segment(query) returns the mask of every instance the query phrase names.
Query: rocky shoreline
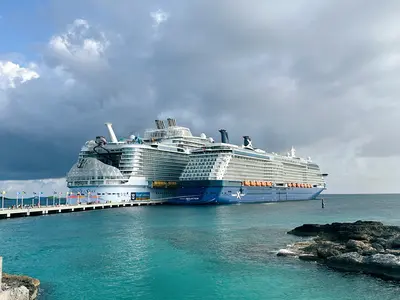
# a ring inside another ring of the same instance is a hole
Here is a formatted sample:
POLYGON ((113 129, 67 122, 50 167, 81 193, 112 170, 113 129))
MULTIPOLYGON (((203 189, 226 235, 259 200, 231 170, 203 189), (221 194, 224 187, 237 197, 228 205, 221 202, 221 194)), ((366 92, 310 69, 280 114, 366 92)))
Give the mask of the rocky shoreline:
POLYGON ((37 279, 22 275, 13 275, 7 274, 2 272, 2 267, 3 259, 0 255, 0 300, 33 300, 37 299, 40 281, 37 279))
MULTIPOLYGON (((34 278, 23 275, 14 275, 3 273, 2 280, 2 291, 5 292, 10 291, 10 295, 16 295, 9 299, 26 299, 33 300, 37 299, 40 282, 39 280, 34 278)), ((0 292, 0 300, 1 298, 1 290, 0 292)))
POLYGON ((277 256, 295 256, 302 260, 315 261, 339 271, 354 272, 362 273, 385 279, 396 280, 400 280, 400 227, 396 226, 387 226, 380 222, 372 221, 357 221, 353 223, 335 223, 322 225, 318 224, 305 224, 294 229, 287 233, 301 237, 307 237, 308 239, 296 243, 278 251, 277 256))

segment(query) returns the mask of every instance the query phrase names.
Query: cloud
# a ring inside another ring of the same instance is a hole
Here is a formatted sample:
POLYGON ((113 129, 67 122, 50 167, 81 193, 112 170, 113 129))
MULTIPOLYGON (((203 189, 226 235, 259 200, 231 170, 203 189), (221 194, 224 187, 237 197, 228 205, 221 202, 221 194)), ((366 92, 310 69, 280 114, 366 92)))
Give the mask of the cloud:
POLYGON ((330 176, 331 192, 360 191, 365 188, 375 191, 385 191, 387 186, 395 186, 399 177, 391 166, 400 163, 397 140, 393 135, 398 127, 400 59, 399 29, 396 25, 400 3, 391 0, 378 4, 373 1, 257 1, 205 1, 164 1, 162 8, 152 1, 136 2, 125 0, 115 2, 86 0, 54 1, 49 14, 64 24, 40 49, 41 60, 34 62, 33 70, 41 76, 0 92, 0 100, 8 104, 2 108, 0 137, 8 138, 10 145, 0 150, 6 161, 0 162, 0 179, 20 179, 64 176, 76 159, 81 145, 98 134, 106 134, 103 122, 111 120, 118 135, 143 132, 157 116, 175 116, 179 124, 189 126, 197 134, 204 132, 218 140, 218 129, 225 126, 233 142, 241 143, 241 135, 251 134, 255 146, 284 152, 293 145, 298 148, 299 155, 312 156, 330 176), (375 184, 371 187, 371 176, 365 167, 373 168, 375 184))
POLYGON ((90 26, 86 20, 80 19, 76 19, 73 23, 69 25, 66 32, 62 34, 53 36, 50 40, 48 45, 49 49, 48 55, 52 58, 55 59, 57 64, 70 66, 72 64, 82 63, 87 64, 101 64, 105 51, 109 45, 109 42, 102 31, 97 31, 90 26))
POLYGON ((39 78, 39 74, 34 71, 36 67, 33 63, 27 68, 21 67, 21 66, 10 61, 0 61, 0 89, 3 90, 10 88, 15 88, 19 84, 23 83, 32 79, 39 78))
POLYGON ((38 193, 42 192, 44 196, 49 196, 53 195, 54 191, 58 192, 63 192, 64 196, 67 191, 66 183, 64 178, 49 178, 51 179, 31 180, 20 180, 0 181, 0 191, 6 191, 6 197, 15 198, 18 192, 26 192, 27 197, 32 197, 33 193, 38 193))
POLYGON ((163 11, 160 9, 156 10, 158 11, 152 12, 151 11, 150 15, 153 19, 154 22, 153 25, 154 28, 158 28, 159 27, 161 23, 163 23, 167 21, 169 17, 169 15, 168 13, 163 11))

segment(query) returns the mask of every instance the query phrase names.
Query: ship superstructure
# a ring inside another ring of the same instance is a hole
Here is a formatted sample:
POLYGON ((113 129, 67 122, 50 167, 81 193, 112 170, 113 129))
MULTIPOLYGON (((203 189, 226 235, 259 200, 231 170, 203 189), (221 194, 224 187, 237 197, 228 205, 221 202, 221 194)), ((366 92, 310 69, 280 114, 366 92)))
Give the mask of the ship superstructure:
POLYGON ((328 174, 322 174, 318 165, 309 158, 305 159, 296 156, 295 150, 292 146, 291 151, 285 155, 274 153, 268 153, 263 150, 254 148, 250 136, 243 136, 243 146, 234 145, 229 143, 228 133, 221 129, 221 143, 216 143, 191 151, 190 159, 180 178, 180 186, 177 197, 168 201, 175 204, 217 204, 251 202, 265 202, 314 199, 327 187, 324 178, 328 174))
POLYGON ((88 140, 82 148, 77 161, 67 174, 67 184, 70 194, 70 198, 76 198, 80 202, 121 202, 135 200, 149 200, 166 199, 175 195, 178 179, 188 162, 190 150, 202 147, 214 141, 204 134, 193 136, 189 128, 177 126, 175 119, 167 119, 167 127, 162 120, 155 120, 156 128, 145 130, 143 138, 132 135, 127 138, 118 140, 113 130, 111 123, 106 123, 110 137, 109 142, 104 136, 97 136, 95 140, 88 140))

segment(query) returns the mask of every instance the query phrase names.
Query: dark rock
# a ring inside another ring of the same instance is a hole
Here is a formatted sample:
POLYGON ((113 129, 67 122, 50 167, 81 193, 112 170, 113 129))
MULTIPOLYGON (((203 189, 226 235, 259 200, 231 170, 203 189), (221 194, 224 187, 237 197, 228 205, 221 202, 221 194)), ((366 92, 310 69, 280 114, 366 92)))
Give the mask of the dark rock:
POLYGON ((327 241, 323 241, 325 242, 321 242, 316 245, 316 253, 319 258, 328 258, 328 257, 340 255, 343 251, 345 247, 342 245, 335 243, 327 241))
POLYGON ((353 271, 358 272, 362 270, 363 262, 364 257, 360 254, 356 252, 347 252, 349 253, 345 253, 335 256, 329 257, 326 261, 326 265, 333 268, 343 271, 353 271))
POLYGON ((372 243, 371 246, 378 252, 383 252, 385 250, 383 246, 381 244, 377 243, 372 243))
POLYGON ((335 223, 322 225, 318 224, 305 224, 287 232, 296 236, 309 237, 314 237, 312 241, 296 243, 288 248, 291 256, 298 256, 300 260, 317 261, 337 270, 346 271, 361 272, 384 278, 400 280, 400 227, 394 226, 385 226, 383 223, 374 221, 359 221, 352 223, 335 223))
POLYGON ((373 254, 377 253, 376 249, 372 247, 369 243, 363 242, 364 241, 354 240, 351 239, 346 242, 346 248, 350 250, 351 251, 355 251, 361 254, 367 255, 369 254, 373 254))
POLYGON ((366 241, 370 240, 372 238, 379 238, 381 237, 385 239, 388 237, 396 235, 400 235, 400 228, 395 226, 384 226, 381 222, 369 221, 359 221, 352 223, 335 223, 323 225, 315 224, 305 224, 290 231, 287 233, 299 236, 320 236, 327 240, 346 241, 350 239, 366 241))
POLYGON ((320 261, 320 257, 316 256, 317 255, 307 254, 303 254, 298 256, 300 260, 309 261, 320 261))
POLYGON ((399 256, 400 256, 400 250, 394 249, 387 249, 385 252, 385 253, 394 255, 399 256))
POLYGON ((400 236, 398 236, 388 241, 389 247, 389 248, 394 249, 400 249, 400 236))
POLYGON ((316 236, 322 232, 322 230, 321 225, 317 224, 305 224, 292 230, 287 233, 295 235, 300 236, 316 236))

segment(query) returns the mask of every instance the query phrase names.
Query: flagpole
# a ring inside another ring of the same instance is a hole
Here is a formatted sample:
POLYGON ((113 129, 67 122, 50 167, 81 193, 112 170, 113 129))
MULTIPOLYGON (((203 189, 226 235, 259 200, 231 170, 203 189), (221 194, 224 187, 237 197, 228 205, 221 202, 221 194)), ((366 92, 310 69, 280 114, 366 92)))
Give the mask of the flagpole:
POLYGON ((24 193, 24 192, 22 192, 21 197, 21 207, 22 209, 24 205, 23 204, 24 195, 23 197, 24 193))
POLYGON ((31 206, 32 204, 32 209, 34 206, 35 193, 33 193, 32 202, 31 206))
POLYGON ((48 198, 50 197, 46 197, 46 207, 48 207, 48 198))
POLYGON ((19 192, 17 192, 16 203, 16 207, 18 207, 18 200, 19 192))
POLYGON ((39 192, 38 201, 38 207, 40 207, 40 201, 41 197, 39 196, 41 196, 41 192, 39 192))

